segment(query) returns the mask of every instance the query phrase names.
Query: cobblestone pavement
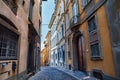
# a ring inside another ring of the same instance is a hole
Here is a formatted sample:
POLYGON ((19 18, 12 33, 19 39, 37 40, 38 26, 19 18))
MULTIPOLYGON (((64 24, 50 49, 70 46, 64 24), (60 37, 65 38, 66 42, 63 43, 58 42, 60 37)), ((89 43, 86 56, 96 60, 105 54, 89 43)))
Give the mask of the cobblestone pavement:
POLYGON ((36 74, 27 80, 77 80, 77 79, 61 71, 54 68, 48 67, 44 67, 46 68, 42 68, 41 71, 36 74))

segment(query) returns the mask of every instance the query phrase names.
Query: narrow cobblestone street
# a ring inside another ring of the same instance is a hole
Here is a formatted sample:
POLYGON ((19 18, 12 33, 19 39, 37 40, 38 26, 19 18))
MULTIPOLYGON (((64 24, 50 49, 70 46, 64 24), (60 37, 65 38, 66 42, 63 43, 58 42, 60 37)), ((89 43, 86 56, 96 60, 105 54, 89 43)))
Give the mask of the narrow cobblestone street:
POLYGON ((44 67, 46 68, 42 68, 40 72, 39 72, 35 75, 28 79, 31 80, 77 80, 77 79, 71 76, 70 75, 63 72, 54 68, 48 67, 44 67))

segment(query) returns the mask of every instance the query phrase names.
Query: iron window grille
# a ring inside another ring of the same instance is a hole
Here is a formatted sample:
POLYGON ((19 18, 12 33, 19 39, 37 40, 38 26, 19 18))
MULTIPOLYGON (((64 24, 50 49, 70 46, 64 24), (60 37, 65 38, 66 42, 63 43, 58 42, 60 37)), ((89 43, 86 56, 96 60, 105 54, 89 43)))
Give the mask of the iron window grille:
MULTIPOLYGON (((8 30, 2 29, 0 29, 0 60, 7 59, 5 60, 10 59, 17 59, 17 46, 18 40, 18 36, 12 32, 8 30)), ((0 27, 1 27, 1 26, 0 25, 0 27)))

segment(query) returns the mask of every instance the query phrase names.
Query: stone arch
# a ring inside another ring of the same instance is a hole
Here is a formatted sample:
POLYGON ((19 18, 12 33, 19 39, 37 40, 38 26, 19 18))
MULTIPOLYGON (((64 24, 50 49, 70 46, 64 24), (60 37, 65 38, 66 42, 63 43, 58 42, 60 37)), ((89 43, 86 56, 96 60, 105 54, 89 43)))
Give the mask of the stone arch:
POLYGON ((78 70, 85 71, 86 70, 86 66, 84 65, 86 65, 85 58, 85 45, 83 32, 78 30, 79 31, 74 32, 73 37, 72 43, 73 51, 73 62, 74 70, 78 70), (81 53, 80 51, 81 48, 81 53), (81 42, 81 46, 80 44, 81 42))

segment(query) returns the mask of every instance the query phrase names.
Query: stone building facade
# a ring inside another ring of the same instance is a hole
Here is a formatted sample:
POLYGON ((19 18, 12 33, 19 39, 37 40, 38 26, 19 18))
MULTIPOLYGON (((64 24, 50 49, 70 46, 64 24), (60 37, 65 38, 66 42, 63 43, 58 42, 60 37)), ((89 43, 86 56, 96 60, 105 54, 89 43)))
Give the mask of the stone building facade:
POLYGON ((72 25, 77 22, 78 18, 77 19, 76 21, 73 20, 77 17, 75 16, 78 16, 78 4, 77 0, 75 0, 72 2, 69 1, 71 0, 66 0, 65 3, 66 4, 65 11, 65 16, 66 28, 66 32, 65 30, 66 34, 65 32, 66 38, 66 53, 67 65, 67 69, 71 70, 75 70, 75 66, 76 67, 78 66, 73 64, 77 63, 76 59, 77 60, 77 57, 72 56, 74 55, 73 50, 73 48, 72 45, 73 47, 72 43, 73 39, 72 41, 73 37, 73 32, 71 30, 71 25, 72 25), (72 59, 76 58, 75 60, 72 59), (73 22, 73 24, 70 23, 73 22))
POLYGON ((58 13, 55 15, 59 15, 57 17, 58 21, 56 27, 57 25, 56 29, 57 33, 57 47, 58 45, 57 49, 57 53, 56 57, 57 65, 55 66, 64 67, 65 69, 66 65, 66 51, 65 38, 65 25, 64 12, 64 1, 60 0, 57 0, 56 2, 57 8, 56 12, 58 13))
POLYGON ((60 66, 58 67, 64 67, 65 69, 66 65, 66 51, 65 47, 66 49, 65 40, 65 25, 64 10, 64 1, 62 0, 56 0, 55 3, 55 10, 51 19, 49 27, 51 30, 51 52, 52 55, 50 59, 52 60, 51 65, 53 61, 53 66, 58 66, 56 67, 60 66), (53 45, 55 45, 55 47, 52 46, 53 45), (53 33, 54 31, 54 35, 53 33))
POLYGON ((50 22, 49 27, 51 32, 50 43, 51 43, 50 46, 50 65, 52 66, 56 66, 57 62, 56 60, 57 50, 57 33, 55 24, 57 24, 57 19, 55 15, 56 14, 53 14, 50 22))
POLYGON ((40 64, 39 66, 40 60, 40 56, 39 58, 40 52, 40 33, 41 21, 41 17, 40 13, 41 13, 40 7, 41 3, 41 0, 0 0, 0 79, 3 80, 7 79, 10 80, 23 80, 29 76, 29 75, 37 72, 38 70, 39 72, 40 64))

